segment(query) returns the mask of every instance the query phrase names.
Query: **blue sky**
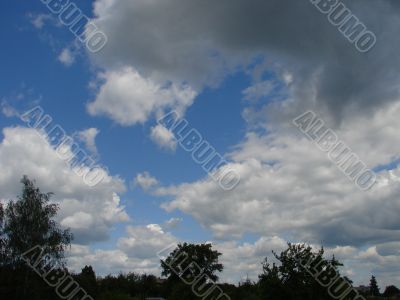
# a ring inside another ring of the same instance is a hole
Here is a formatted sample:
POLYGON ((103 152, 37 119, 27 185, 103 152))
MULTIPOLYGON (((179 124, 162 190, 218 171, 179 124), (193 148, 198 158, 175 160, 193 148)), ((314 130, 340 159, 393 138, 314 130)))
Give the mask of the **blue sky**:
POLYGON ((400 235, 400 225, 397 220, 398 167, 397 114, 399 107, 397 80, 393 75, 400 65, 396 55, 398 43, 389 43, 390 36, 384 31, 396 32, 399 23, 378 25, 373 13, 390 14, 399 8, 389 0, 365 10, 357 0, 350 7, 378 37, 378 44, 369 53, 359 53, 308 0, 289 5, 273 0, 268 2, 235 0, 236 6, 221 0, 217 5, 207 0, 203 7, 194 1, 169 0, 157 5, 141 0, 94 0, 75 3, 109 39, 106 45, 99 53, 92 53, 39 1, 5 0, 0 3, 1 67, 0 103, 2 111, 0 122, 0 167, 8 171, 0 180, 0 200, 5 201, 19 191, 18 180, 24 173, 35 179, 40 187, 56 192, 55 200, 61 206, 59 222, 78 234, 68 258, 70 267, 78 270, 89 261, 100 275, 119 271, 158 272, 158 260, 155 253, 168 243, 181 241, 200 242, 210 241, 225 254, 223 280, 237 282, 249 274, 256 280, 262 258, 284 248, 286 241, 311 243, 316 246, 323 245, 345 262, 344 272, 358 283, 365 283, 373 272, 383 284, 400 282, 399 270, 392 268, 393 261, 400 261, 400 254, 396 249, 400 235), (72 171, 54 156, 54 151, 18 118, 18 114, 38 105, 90 152, 90 140, 98 152, 90 154, 107 168, 108 179, 94 188, 87 187, 72 171), (363 193, 337 169, 328 158, 293 126, 292 119, 310 109, 326 122, 379 177, 374 189, 363 193), (231 191, 223 191, 171 136, 162 135, 156 119, 174 109, 219 152, 227 158, 229 166, 241 175, 240 185, 231 191), (91 140, 78 137, 88 133, 87 129, 98 130, 91 140))
MULTIPOLYGON (((2 38, 10 42, 7 47, 1 61, 5 76, 2 80, 1 93, 8 103, 23 112, 38 104, 58 123, 70 134, 92 127, 98 128, 101 133, 96 140, 96 145, 100 154, 99 163, 104 164, 111 172, 124 178, 130 187, 123 197, 128 214, 133 218, 135 224, 146 225, 152 223, 161 223, 172 217, 182 217, 181 213, 169 215, 159 208, 161 199, 144 193, 134 186, 133 179, 139 172, 148 171, 166 185, 178 184, 185 181, 194 181, 205 176, 204 171, 191 158, 190 154, 179 148, 175 153, 161 151, 148 137, 149 128, 154 124, 154 120, 134 127, 123 127, 108 119, 101 117, 94 118, 88 115, 85 105, 95 96, 88 86, 94 75, 87 59, 82 54, 72 66, 67 67, 56 58, 62 50, 76 39, 65 27, 48 26, 44 32, 38 31, 31 23, 34 16, 48 13, 47 6, 27 4, 21 1, 14 2, 4 6, 3 28, 9 29, 12 23, 12 30, 2 30, 2 38)), ((200 95, 197 102, 187 111, 186 118, 192 127, 197 129, 220 153, 228 152, 245 134, 245 123, 240 113, 244 104, 241 98, 241 92, 249 83, 249 78, 242 74, 233 74, 218 89, 210 88, 200 95)), ((212 237, 190 218, 186 217, 180 228, 174 232, 179 238, 197 241, 206 241, 212 237)), ((1 126, 5 127, 23 123, 16 118, 2 119, 1 126)), ((121 227, 113 232, 113 238, 121 236, 121 227)), ((91 6, 79 7, 89 14, 91 6)))
MULTIPOLYGON (((88 86, 94 75, 94 70, 84 53, 80 52, 72 66, 66 66, 57 59, 64 48, 74 43, 75 36, 62 25, 45 24, 43 30, 39 30, 31 23, 38 16, 49 13, 48 8, 40 3, 27 3, 23 1, 9 1, 9 3, 3 2, 2 31, 2 39, 9 41, 1 60, 3 77, 0 89, 3 99, 22 113, 38 104, 59 124, 70 134, 89 128, 98 128, 101 132, 95 141, 99 154, 99 162, 107 167, 111 173, 119 176, 125 180, 128 188, 127 192, 123 194, 123 203, 134 225, 145 225, 153 223, 162 223, 171 218, 182 218, 181 226, 171 231, 180 239, 198 242, 210 240, 212 235, 189 216, 178 213, 169 214, 159 207, 163 199, 145 193, 133 184, 135 175, 147 170, 165 185, 170 185, 193 181, 203 178, 206 174, 191 158, 190 154, 178 148, 176 152, 163 151, 149 139, 148 133, 155 120, 133 127, 124 127, 106 118, 88 116, 85 105, 95 96, 88 86)), ((227 152, 244 137, 246 125, 241 115, 241 111, 245 104, 240 93, 250 82, 249 76, 239 73, 229 77, 217 88, 208 88, 198 97, 198 101, 188 110, 185 117, 193 128, 197 129, 221 154, 227 152)), ((117 224, 111 232, 112 239, 94 244, 94 248, 99 247, 110 248, 122 234, 126 224, 117 224)), ((25 125, 17 118, 1 118, 1 127, 25 125)), ((78 6, 90 17, 91 5, 78 6)))

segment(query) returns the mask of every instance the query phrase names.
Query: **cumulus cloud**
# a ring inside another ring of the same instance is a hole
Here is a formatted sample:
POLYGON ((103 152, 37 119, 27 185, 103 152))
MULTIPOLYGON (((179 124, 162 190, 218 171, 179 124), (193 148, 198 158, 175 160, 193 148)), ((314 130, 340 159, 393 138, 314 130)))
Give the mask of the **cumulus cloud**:
POLYGON ((19 114, 17 110, 8 103, 6 102, 8 101, 3 100, 0 105, 2 114, 7 117, 12 117, 19 116, 19 114))
MULTIPOLYGON (((166 255, 175 248, 178 243, 184 242, 168 232, 166 232, 157 224, 150 224, 145 226, 127 226, 125 236, 121 237, 117 242, 116 248, 112 250, 103 250, 99 249, 92 251, 88 246, 74 245, 68 253, 68 265, 73 270, 78 271, 87 264, 91 264, 99 275, 105 275, 110 273, 117 274, 121 271, 126 272, 148 273, 159 274, 161 273, 159 252, 166 255)), ((221 280, 233 283, 236 283, 242 280, 246 273, 254 280, 261 271, 261 263, 266 256, 272 257, 272 251, 280 251, 286 248, 286 242, 280 238, 276 237, 265 238, 263 237, 253 243, 227 242, 213 242, 213 248, 223 253, 221 260, 225 267, 221 280)))
POLYGON ((98 153, 95 140, 97 136, 100 132, 97 128, 88 128, 77 133, 79 139, 84 142, 84 143, 86 147, 92 154, 97 155, 98 153))
POLYGON ((120 272, 131 272, 153 274, 160 274, 160 259, 156 253, 173 244, 176 245, 179 240, 171 234, 163 231, 161 227, 157 224, 150 224, 145 226, 127 226, 126 231, 126 235, 120 238, 117 242, 116 248, 112 250, 103 250, 99 249, 92 251, 86 246, 73 245, 72 249, 68 254, 68 265, 73 270, 78 271, 84 266, 88 264, 93 265, 97 273, 102 275, 113 274, 117 274, 120 272))
MULTIPOLYGON (((150 224, 145 226, 128 226, 125 235, 118 240, 115 249, 109 250, 100 249, 92 250, 87 246, 73 244, 67 255, 69 269, 79 272, 86 264, 92 265, 98 275, 117 274, 123 272, 148 273, 161 275, 159 252, 166 255, 179 243, 184 242, 171 234, 163 231, 158 224, 150 224)), ((236 284, 248 278, 255 281, 262 270, 262 263, 267 256, 269 262, 279 263, 274 257, 272 251, 279 253, 287 248, 286 240, 276 236, 262 237, 253 242, 245 242, 231 241, 223 242, 217 241, 212 243, 213 248, 222 253, 219 261, 224 265, 224 269, 219 281, 236 284)), ((351 276, 356 285, 369 281, 369 273, 372 269, 378 277, 382 286, 390 284, 399 279, 396 273, 399 258, 392 256, 381 256, 374 246, 365 250, 359 250, 353 247, 325 247, 325 255, 328 259, 333 255, 347 266, 340 271, 345 275, 351 276), (363 270, 364 273, 352 273, 356 270, 363 270), (390 267, 390 272, 383 271, 386 267, 390 267)), ((319 248, 319 245, 312 245, 315 250, 319 248)))
POLYGON ((54 193, 53 201, 59 204, 60 208, 57 218, 63 226, 72 228, 75 238, 74 242, 78 244, 86 244, 97 241, 103 241, 107 239, 110 231, 114 224, 127 221, 129 218, 122 205, 118 194, 125 191, 124 181, 107 173, 102 182, 94 187, 90 187, 85 184, 81 177, 77 176, 70 167, 61 159, 47 141, 42 138, 35 130, 21 127, 5 128, 3 132, 4 138, 0 144, 0 167, 3 171, 0 177, 0 199, 15 199, 20 192, 21 187, 19 181, 23 175, 28 175, 31 179, 35 179, 42 191, 54 193))
POLYGON ((75 56, 73 52, 68 48, 64 48, 61 52, 58 57, 58 60, 67 67, 71 66, 75 61, 75 56))
POLYGON ((368 6, 361 0, 346 3, 351 9, 378 37, 378 45, 367 54, 359 54, 348 40, 308 1, 281 1, 242 0, 206 1, 187 1, 171 0, 160 2, 151 2, 143 0, 127 1, 97 0, 94 5, 95 23, 110 37, 106 49, 93 58, 95 62, 107 69, 114 69, 118 66, 132 66, 146 78, 150 77, 175 82, 187 82, 197 90, 208 85, 214 86, 227 75, 254 61, 260 54, 268 59, 264 63, 264 70, 269 71, 284 68, 292 77, 291 83, 293 96, 292 111, 312 107, 327 111, 337 119, 356 113, 367 112, 384 103, 395 101, 399 95, 399 91, 395 74, 400 64, 400 60, 397 55, 399 43, 393 39, 400 25, 397 15, 399 7, 394 1, 370 1, 368 6), (384 15, 384 19, 375 16, 384 15))
POLYGON ((151 128, 151 132, 150 136, 153 141, 162 148, 169 149, 167 150, 175 151, 177 146, 177 142, 175 137, 173 133, 162 125, 159 124, 151 128))
MULTIPOLYGON (((97 275, 117 274, 122 271, 127 273, 138 269, 140 265, 132 260, 122 251, 117 249, 113 250, 106 250, 98 249, 93 251, 87 246, 72 245, 71 249, 67 255, 68 265, 69 269, 75 272, 80 272, 83 267, 87 265, 93 266, 97 275)), ((146 268, 144 262, 142 262, 143 270, 150 271, 157 271, 157 269, 151 268, 146 268)))
POLYGON ((42 29, 47 21, 52 20, 52 18, 50 15, 44 14, 29 14, 28 16, 30 19, 31 24, 36 28, 38 29, 42 29))
POLYGON ((155 80, 141 76, 136 70, 131 67, 124 67, 124 68, 112 71, 108 71, 98 76, 102 82, 95 100, 88 104, 88 110, 91 115, 106 115, 119 124, 126 126, 145 122, 152 116, 162 115, 167 110, 176 110, 183 113, 192 103, 196 93, 192 88, 185 84, 165 83, 160 83, 155 80))
MULTIPOLYGON (((105 70, 100 79, 97 97, 87 106, 91 115, 105 115, 124 126, 143 123, 153 116, 158 116, 167 109, 174 108, 183 113, 193 102, 195 96, 208 86, 217 86, 227 75, 246 69, 254 82, 242 93, 245 99, 267 101, 246 108, 242 114, 248 123, 266 131, 249 131, 245 139, 230 155, 232 159, 230 166, 240 173, 242 180, 233 192, 222 191, 209 177, 194 182, 156 189, 158 195, 174 197, 162 206, 169 211, 177 209, 191 215, 220 239, 241 238, 246 232, 259 234, 269 241, 274 237, 325 244, 347 257, 350 264, 346 274, 369 274, 373 270, 379 270, 386 279, 395 273, 390 264, 397 263, 398 256, 393 250, 393 244, 400 238, 399 207, 396 200, 399 192, 400 170, 394 165, 388 170, 381 170, 399 158, 396 130, 399 126, 398 116, 400 99, 397 73, 400 63, 398 54, 399 41, 394 39, 400 26, 398 1, 387 0, 366 2, 359 0, 345 3, 378 37, 378 43, 369 53, 359 54, 354 47, 309 1, 262 0, 182 1, 175 0, 155 1, 138 0, 130 1, 95 0, 94 13, 96 23, 109 37, 109 43, 105 49, 92 57, 93 62, 105 70), (291 120, 308 109, 316 110, 323 118, 369 167, 378 169, 378 184, 368 192, 360 192, 310 141, 291 130, 291 120)), ((170 138, 160 127, 152 129, 152 138, 160 144, 170 144, 170 138)), ((255 266, 255 262, 248 260, 244 265, 255 266)))
POLYGON ((169 233, 165 233, 161 227, 157 224, 151 224, 141 227, 127 226, 127 237, 121 238, 118 242, 118 248, 122 250, 129 255, 144 259, 154 258, 157 257, 157 252, 158 252, 172 244, 178 242, 177 238, 169 233))
MULTIPOLYGON (((365 234, 370 237, 395 239, 398 235, 396 225, 382 225, 390 220, 391 211, 395 202, 395 195, 398 189, 397 168, 391 171, 381 170, 377 186, 367 193, 359 191, 349 179, 342 174, 323 152, 294 128, 290 131, 281 131, 266 134, 249 132, 245 140, 230 156, 233 162, 229 166, 240 173, 242 180, 233 192, 223 192, 212 181, 206 180, 158 190, 162 194, 175 195, 176 199, 163 205, 168 209, 180 209, 193 215, 222 235, 228 232, 243 232, 244 228, 266 233, 270 230, 284 230, 299 228, 305 231, 327 228, 336 225, 342 228, 340 224, 345 218, 355 225, 344 228, 345 232, 354 230, 354 242, 359 240, 365 234), (368 220, 368 216, 374 218, 379 224, 373 223, 364 230, 362 224, 368 220), (376 211, 376 204, 381 202, 382 219, 378 218, 381 213, 376 211), (377 224, 375 234, 373 224, 377 224), (394 230, 382 231, 383 228, 394 230)), ((400 126, 397 116, 400 111, 400 105, 396 103, 388 107, 380 109, 371 117, 357 117, 343 124, 335 133, 371 168, 389 164, 398 159, 398 140, 395 136, 395 129, 400 126)), ((346 237, 342 231, 341 238, 346 237)))
POLYGON ((259 82, 247 88, 243 91, 244 98, 247 100, 257 100, 270 96, 273 91, 276 87, 276 86, 273 81, 269 80, 259 82))
POLYGON ((319 148, 294 128, 290 130, 286 128, 266 133, 258 132, 249 132, 245 140, 229 155, 232 161, 229 166, 240 174, 242 180, 232 192, 224 191, 208 177, 191 183, 185 183, 175 186, 157 188, 156 193, 161 196, 173 196, 172 200, 164 203, 162 207, 169 211, 178 210, 191 215, 204 226, 212 231, 216 238, 224 240, 237 239, 247 233, 258 234, 265 237, 278 236, 296 242, 307 242, 317 245, 322 244, 333 249, 346 258, 346 251, 353 256, 346 271, 362 282, 364 276, 377 268, 388 284, 391 273, 379 267, 380 259, 368 256, 362 267, 358 265, 361 258, 356 255, 366 247, 376 247, 379 255, 398 257, 398 252, 394 251, 400 236, 400 224, 397 217, 400 212, 397 196, 400 188, 400 170, 394 163, 390 169, 378 167, 384 165, 389 165, 398 159, 398 139, 394 138, 395 129, 400 126, 397 116, 400 108, 399 103, 394 103, 378 110, 371 116, 358 115, 344 122, 335 130, 339 137, 371 168, 376 169, 378 176, 377 184, 370 190, 365 192, 358 189, 319 148))
POLYGON ((149 189, 154 187, 158 185, 159 183, 157 179, 153 177, 147 172, 142 172, 144 173, 140 173, 135 177, 134 181, 134 185, 139 187, 145 190, 149 190, 149 189))
POLYGON ((167 229, 173 229, 179 226, 183 220, 182 218, 172 218, 165 222, 165 223, 163 227, 165 227, 167 229))

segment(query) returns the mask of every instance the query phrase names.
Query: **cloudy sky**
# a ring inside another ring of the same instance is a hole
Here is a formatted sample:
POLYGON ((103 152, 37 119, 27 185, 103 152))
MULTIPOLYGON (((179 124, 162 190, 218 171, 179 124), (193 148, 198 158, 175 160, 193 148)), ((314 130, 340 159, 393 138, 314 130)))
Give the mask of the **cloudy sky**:
POLYGON ((342 2, 377 36, 377 44, 367 53, 360 53, 309 0, 96 0, 76 1, 77 5, 109 39, 106 46, 98 53, 91 53, 41 1, 5 0, 0 3, 1 38, 0 135, 0 201, 14 199, 20 190, 19 180, 25 173, 44 190, 55 192, 54 201, 60 204, 59 223, 73 231, 75 239, 68 258, 71 269, 79 270, 86 264, 92 264, 98 274, 134 271, 159 274, 157 252, 175 241, 211 242, 225 255, 221 258, 226 267, 221 279, 235 283, 248 275, 254 280, 260 272, 262 258, 284 248, 287 241, 322 245, 345 263, 344 272, 358 284, 367 284, 371 274, 377 276, 379 285, 400 284, 400 171, 398 166, 400 141, 396 130, 400 127, 400 51, 400 4, 394 0, 355 0, 342 2), (362 191, 341 172, 318 147, 293 126, 292 119, 311 109, 377 174, 377 182, 369 191, 362 191), (20 114, 38 105, 54 119, 80 146, 103 166, 107 176, 97 185, 91 188, 60 158, 50 143, 19 119, 20 114), (157 123, 158 118, 173 110, 177 111, 228 163, 241 177, 240 184, 231 191, 223 190, 179 144, 171 131, 157 123))

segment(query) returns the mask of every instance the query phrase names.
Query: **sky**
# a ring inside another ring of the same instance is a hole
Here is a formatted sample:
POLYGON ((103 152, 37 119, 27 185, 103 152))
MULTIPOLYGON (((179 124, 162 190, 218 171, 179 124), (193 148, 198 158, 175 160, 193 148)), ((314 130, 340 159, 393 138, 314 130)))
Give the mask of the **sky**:
POLYGON ((324 246, 328 256, 333 254, 344 263, 343 273, 353 279, 355 285, 368 284, 370 276, 375 274, 381 287, 391 284, 400 285, 400 186, 398 129, 400 125, 399 50, 400 4, 395 0, 341 1, 376 37, 376 43, 368 52, 360 52, 310 0, 201 0, 154 0, 89 0, 73 2, 107 39, 104 47, 94 53, 41 1, 3 0, 0 4, 1 67, 0 80, 0 200, 4 203, 20 194, 20 178, 27 174, 44 191, 54 192, 53 200, 61 206, 56 220, 75 234, 73 244, 67 255, 69 267, 76 272, 90 263, 99 275, 119 272, 160 273, 157 252, 174 243, 185 242, 200 243, 209 242, 224 255, 220 258, 225 267, 221 280, 236 283, 247 277, 257 280, 263 258, 285 249, 287 242, 324 246), (378 177, 371 190, 361 190, 311 141, 295 127, 292 120, 308 111, 314 112, 378 177), (49 140, 21 119, 21 115, 38 106, 75 141, 104 171, 104 179, 93 187, 89 185, 59 156, 49 140), (171 111, 175 112, 225 159, 227 167, 240 177, 240 182, 231 190, 223 189, 184 148, 173 131, 159 123, 159 119, 171 111))

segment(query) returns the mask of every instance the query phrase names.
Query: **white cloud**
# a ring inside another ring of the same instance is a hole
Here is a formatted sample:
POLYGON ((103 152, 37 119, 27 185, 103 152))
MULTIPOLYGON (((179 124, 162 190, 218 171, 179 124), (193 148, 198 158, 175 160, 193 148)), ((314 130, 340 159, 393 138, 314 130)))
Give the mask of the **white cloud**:
POLYGON ((78 136, 80 140, 84 142, 86 147, 92 154, 97 155, 98 153, 95 140, 97 136, 100 132, 97 128, 88 128, 88 129, 78 132, 78 136))
POLYGON ((228 75, 243 69, 262 66, 259 77, 267 76, 283 66, 287 71, 282 75, 285 82, 291 85, 294 96, 293 110, 296 115, 302 110, 312 108, 327 111, 339 121, 343 116, 369 112, 382 104, 396 101, 400 92, 395 74, 400 65, 400 60, 397 55, 400 44, 392 40, 400 26, 400 22, 397 17, 399 6, 392 0, 372 1, 366 9, 363 0, 352 1, 351 9, 380 39, 380 47, 376 47, 369 53, 362 55, 325 19, 315 7, 306 1, 298 1, 294 4, 287 0, 253 1, 230 0, 214 1, 195 1, 165 0, 162 4, 144 0, 122 1, 96 0, 94 4, 94 18, 97 25, 109 38, 107 47, 92 57, 95 63, 108 70, 114 70, 122 66, 135 68, 144 78, 156 78, 160 82, 187 83, 199 92, 206 86, 216 86, 228 75), (378 22, 377 14, 386 16, 378 22), (354 74, 363 74, 366 76, 354 76, 354 74), (178 25, 174 20, 181 20, 178 25), (306 33, 312 31, 312 36, 306 33))
MULTIPOLYGON (((146 226, 127 226, 126 231, 126 236, 120 238, 115 249, 111 250, 90 250, 88 246, 74 245, 68 253, 68 265, 71 270, 78 271, 88 264, 93 266, 98 275, 117 274, 121 272, 149 273, 159 275, 161 271, 160 264, 160 259, 157 254, 161 250, 168 249, 163 255, 171 251, 179 243, 184 242, 168 232, 164 232, 158 224, 150 224, 146 226)), ((220 281, 235 284, 244 280, 248 277, 255 282, 262 271, 262 263, 267 256, 270 262, 280 263, 274 257, 272 251, 279 253, 287 248, 287 243, 283 238, 276 236, 264 236, 253 242, 221 241, 212 242, 213 248, 222 253, 220 261, 224 266, 224 270, 220 275, 220 281)), ((326 257, 330 259, 333 255, 346 266, 341 269, 341 274, 349 276, 355 281, 355 285, 367 284, 371 273, 376 274, 381 287, 398 282, 400 282, 399 269, 400 256, 391 254, 379 254, 377 247, 371 247, 364 250, 348 246, 337 246, 335 247, 324 247, 326 257)), ((314 250, 320 249, 320 245, 312 245, 314 250)), ((379 247, 386 247, 385 243, 379 247)))
POLYGON ((19 116, 19 115, 18 111, 9 104, 4 100, 1 103, 1 108, 3 115, 7 116, 5 117, 10 117, 19 116))
POLYGON ((149 189, 154 187, 158 185, 159 183, 157 179, 153 177, 152 177, 148 172, 138 173, 134 180, 134 185, 138 186, 145 190, 149 190, 149 189))
POLYGON ((67 217, 61 221, 61 225, 62 225, 67 228, 71 228, 71 230, 80 229, 90 228, 93 224, 93 216, 90 214, 83 212, 77 212, 71 216, 67 217))
POLYGON ((68 255, 68 266, 73 270, 78 271, 87 264, 91 264, 97 273, 102 275, 111 274, 117 274, 120 272, 131 272, 152 274, 156 274, 160 275, 160 259, 157 253, 169 245, 178 243, 178 239, 168 232, 164 232, 158 224, 150 224, 146 226, 126 226, 126 236, 120 238, 117 243, 116 249, 110 250, 104 250, 98 249, 94 251, 90 251, 88 247, 78 246, 74 245, 68 255))
POLYGON ((31 179, 35 179, 37 184, 43 192, 51 192, 55 193, 53 200, 61 206, 57 217, 59 222, 63 225, 71 227, 75 238, 75 243, 86 244, 96 241, 103 241, 107 239, 110 231, 114 224, 127 221, 129 218, 117 194, 125 191, 124 182, 119 178, 107 174, 101 183, 92 188, 85 184, 81 177, 77 176, 65 162, 59 158, 54 149, 32 129, 16 127, 3 129, 4 138, 0 144, 0 167, 3 171, 0 176, 0 199, 15 199, 21 189, 20 180, 23 175, 28 175, 31 179))
POLYGON ((162 229, 158 224, 151 224, 141 227, 127 226, 127 237, 119 239, 118 244, 118 248, 122 250, 130 256, 145 259, 157 258, 157 253, 166 247, 178 241, 176 237, 175 237, 169 233, 165 233, 162 229))
POLYGON ((247 88, 243 91, 244 97, 247 100, 258 100, 262 98, 264 98, 268 96, 273 92, 276 87, 276 85, 273 81, 269 80, 265 81, 259 82, 247 88))
MULTIPOLYGON (((319 112, 337 131, 340 137, 371 167, 389 163, 398 157, 399 142, 397 136, 400 91, 396 74, 400 64, 397 41, 393 41, 400 24, 397 17, 399 6, 395 1, 374 1, 366 8, 363 1, 352 1, 352 9, 380 38, 381 46, 362 56, 308 3, 279 0, 267 1, 190 1, 166 0, 161 3, 143 0, 125 1, 96 0, 94 4, 94 13, 97 25, 110 37, 106 49, 92 57, 95 63, 106 70, 100 77, 99 90, 95 100, 88 105, 88 111, 93 115, 106 115, 118 123, 127 126, 145 122, 169 109, 177 109, 183 113, 191 105, 197 93, 207 86, 216 86, 227 75, 249 64, 252 58, 264 55, 270 59, 254 66, 256 85, 245 90, 245 98, 258 98, 272 92, 263 76, 276 72, 286 86, 288 95, 286 101, 247 108, 244 113, 246 120, 265 126, 269 134, 248 132, 245 140, 232 155, 232 166, 240 173, 242 181, 233 192, 223 191, 209 178, 176 186, 158 189, 158 194, 173 196, 173 200, 163 204, 167 210, 178 209, 193 216, 219 238, 239 237, 248 231, 266 236, 286 237, 293 240, 324 242, 344 255, 350 255, 356 248, 369 247, 366 251, 355 258, 355 263, 365 258, 365 275, 383 261, 378 252, 390 253, 392 245, 386 245, 400 238, 398 217, 400 210, 396 200, 399 190, 399 170, 381 171, 378 185, 371 191, 362 193, 309 141, 290 131, 290 119, 311 108, 319 112), (377 14, 386 15, 383 20, 375 18, 377 14), (312 30, 313 35, 303 35, 312 30)), ((167 143, 169 137, 153 130, 157 141, 167 143)), ((354 263, 346 272, 360 272, 361 267, 354 263)), ((143 186, 154 187, 154 183, 147 177, 143 186)), ((119 252, 115 255, 125 262, 128 256, 119 252)), ((397 255, 385 259, 392 263, 396 261, 397 255)), ((249 262, 244 265, 255 266, 255 262, 249 262)))
MULTIPOLYGON (((99 275, 105 275, 110 273, 117 274, 121 271, 126 272, 149 273, 160 275, 160 258, 157 253, 167 248, 166 253, 162 252, 162 256, 173 250, 176 245, 183 242, 168 232, 164 232, 158 224, 150 224, 146 226, 127 226, 126 231, 126 235, 118 240, 116 249, 110 250, 104 250, 98 249, 92 252, 87 246, 73 245, 71 250, 68 254, 68 266, 73 270, 78 271, 86 265, 91 264, 99 275)), ((213 248, 223 253, 220 260, 224 265, 224 271, 221 275, 221 280, 233 283, 239 282, 248 274, 252 279, 256 279, 261 270, 261 263, 266 256, 271 257, 273 250, 278 252, 286 248, 286 242, 280 238, 276 237, 263 237, 253 243, 225 242, 217 242, 213 243, 213 248)))
MULTIPOLYGON (((82 248, 75 245, 72 245, 70 253, 69 252, 67 256, 68 264, 69 269, 76 272, 80 272, 83 267, 87 265, 93 266, 95 271, 97 275, 117 274, 122 271, 129 272, 138 268, 139 264, 132 260, 122 251, 117 249, 113 250, 103 250, 99 249, 92 251, 87 247, 82 248)), ((155 269, 151 268, 146 270, 152 271, 155 269)))
POLYGON ((216 249, 222 253, 221 260, 225 268, 221 278, 223 283, 225 281, 233 283, 237 283, 246 279, 247 275, 251 279, 255 281, 258 279, 258 275, 261 274, 262 268, 261 262, 266 258, 273 259, 272 251, 280 252, 287 248, 287 243, 283 239, 276 237, 263 237, 252 243, 240 243, 233 241, 217 243, 213 243, 216 249))
POLYGON ((29 16, 31 23, 34 27, 38 29, 42 29, 46 22, 52 19, 50 15, 42 14, 40 14, 36 15, 32 14, 27 15, 29 16))
POLYGON ((60 54, 59 53, 58 60, 67 67, 71 66, 75 61, 75 56, 73 52, 68 48, 64 48, 60 54))
MULTIPOLYGON (((393 240, 400 237, 399 224, 395 215, 400 212, 395 202, 398 185, 398 170, 389 172, 380 171, 377 186, 367 192, 360 191, 328 158, 326 153, 322 152, 311 142, 294 129, 290 132, 284 131, 266 134, 248 133, 246 140, 230 155, 233 161, 229 166, 238 172, 242 179, 238 186, 231 192, 222 191, 214 182, 209 179, 167 188, 158 188, 159 195, 172 195, 175 199, 162 206, 168 210, 179 209, 194 216, 200 223, 209 228, 218 236, 232 235, 237 236, 247 232, 282 235, 289 234, 308 241, 320 240, 332 244, 362 244, 368 241, 393 240), (335 231, 340 231, 341 235, 331 235, 335 231)), ((370 168, 389 163, 398 157, 397 149, 400 145, 394 135, 400 124, 397 116, 400 111, 400 104, 394 104, 369 117, 356 117, 343 124, 336 132, 370 168)))
POLYGON ((171 83, 159 83, 152 79, 141 76, 137 71, 130 67, 126 67, 115 71, 109 71, 100 75, 101 84, 99 91, 95 100, 88 105, 88 110, 91 115, 106 115, 118 123, 125 126, 146 122, 152 116, 162 115, 166 110, 176 110, 182 113, 191 105, 197 93, 188 85, 171 83))
POLYGON ((150 136, 153 141, 162 148, 169 149, 167 150, 175 151, 177 146, 177 142, 173 133, 162 125, 159 124, 151 128, 151 132, 150 136))
POLYGON ((165 223, 163 227, 165 227, 167 229, 173 229, 179 226, 183 220, 182 218, 172 218, 165 222, 165 223))
MULTIPOLYGON (((400 167, 395 168, 390 171, 383 170, 378 173, 378 182, 370 191, 361 191, 331 162, 326 154, 294 128, 287 128, 261 133, 249 132, 244 142, 237 146, 235 151, 229 154, 232 161, 229 166, 240 174, 241 182, 232 192, 224 191, 208 177, 191 183, 185 183, 175 186, 157 188, 155 193, 161 196, 173 196, 172 200, 164 203, 162 207, 169 211, 178 210, 191 215, 204 226, 212 231, 217 239, 238 239, 247 233, 258 234, 264 237, 276 236, 295 242, 308 242, 314 244, 323 244, 348 262, 348 266, 344 271, 348 274, 353 274, 358 283, 362 283, 367 275, 375 270, 379 271, 385 283, 389 283, 389 277, 394 272, 378 267, 382 259, 373 253, 365 257, 368 262, 359 266, 361 257, 356 256, 364 248, 384 244, 385 246, 377 246, 380 252, 398 258, 400 253, 393 250, 397 246, 392 244, 400 239, 400 232, 398 196, 400 189, 400 167)), ((394 136, 399 125, 400 102, 384 107, 368 117, 360 115, 347 119, 337 127, 336 132, 370 168, 387 164, 398 158, 399 141, 394 136)))

